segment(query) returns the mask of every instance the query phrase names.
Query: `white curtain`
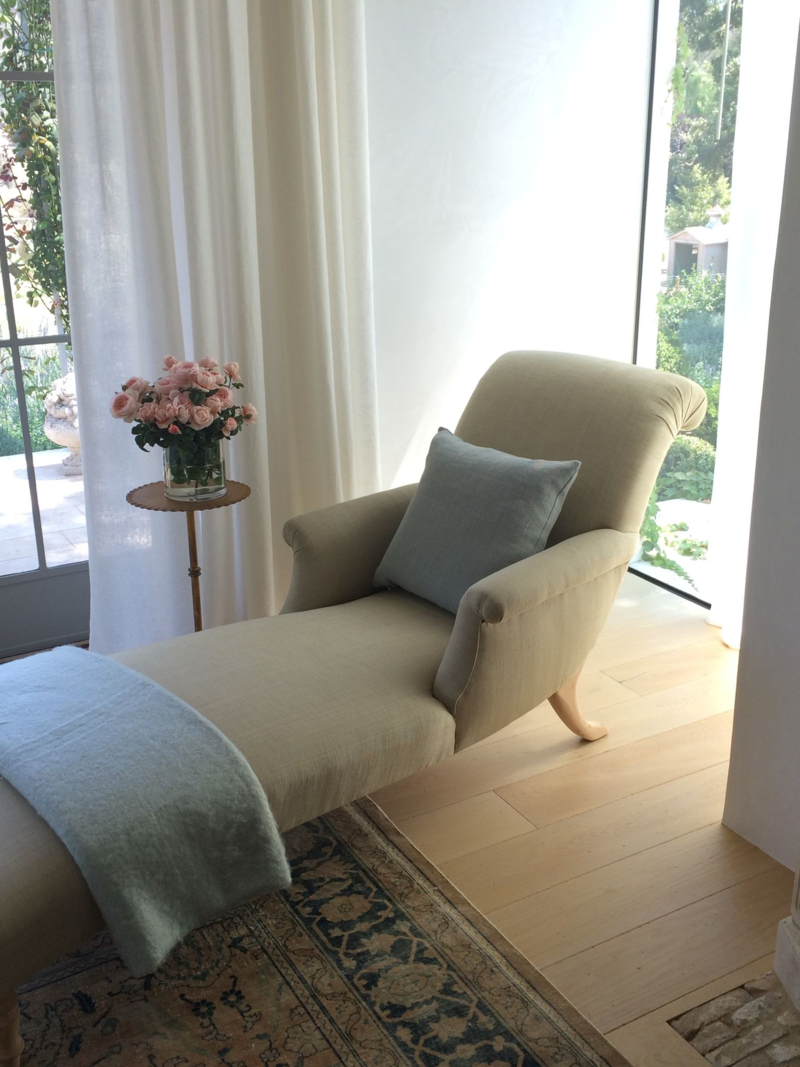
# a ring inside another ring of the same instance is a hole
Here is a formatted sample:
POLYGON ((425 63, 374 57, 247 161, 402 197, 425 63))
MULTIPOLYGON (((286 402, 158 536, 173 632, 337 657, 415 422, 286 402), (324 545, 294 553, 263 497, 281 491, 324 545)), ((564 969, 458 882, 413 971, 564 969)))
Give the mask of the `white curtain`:
POLYGON ((206 626, 263 615, 279 609, 288 581, 291 554, 279 537, 289 516, 378 488, 377 421, 370 246, 363 0, 52 0, 68 281, 84 462, 92 603, 92 647, 105 653, 192 630, 185 524, 182 516, 140 511, 125 503, 128 489, 161 478, 161 456, 140 453, 125 426, 108 416, 109 398, 130 375, 156 376, 164 356, 239 362, 247 388, 239 398, 256 403, 262 418, 228 445, 228 475, 252 486, 249 500, 202 516, 201 551, 203 606, 206 626))
POLYGON ((709 549, 712 606, 710 622, 722 627, 722 640, 736 648, 740 641, 760 409, 773 274, 781 206, 800 10, 800 0, 749 0, 744 4, 741 51, 741 69, 733 166, 731 217, 717 456, 712 504, 709 549))

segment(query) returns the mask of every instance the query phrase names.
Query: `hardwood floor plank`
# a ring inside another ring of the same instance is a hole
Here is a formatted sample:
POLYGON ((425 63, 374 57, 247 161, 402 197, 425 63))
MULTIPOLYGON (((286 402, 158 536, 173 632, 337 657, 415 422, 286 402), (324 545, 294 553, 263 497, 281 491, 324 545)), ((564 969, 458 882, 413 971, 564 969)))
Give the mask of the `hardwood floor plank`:
POLYGON ((720 821, 723 804, 727 767, 720 765, 634 795, 440 865, 444 873, 484 912, 489 912, 699 828, 720 821))
POLYGON ((587 743, 575 737, 556 719, 548 726, 472 748, 373 794, 375 800, 395 822, 408 820, 412 817, 580 760, 595 758, 603 753, 656 734, 732 710, 735 686, 724 670, 666 691, 636 698, 604 709, 602 719, 609 727, 609 735, 596 742, 587 743))
MULTIPOLYGON (((581 708, 585 715, 593 715, 607 707, 633 699, 637 696, 630 688, 610 678, 604 673, 598 671, 581 675, 578 682, 578 700, 581 708)), ((555 713, 549 703, 545 701, 532 711, 513 722, 495 734, 477 743, 475 747, 484 746, 509 737, 515 736, 528 730, 552 725, 555 721, 555 713)))
POLYGON ((539 828, 643 790, 726 761, 730 752, 733 712, 727 712, 608 751, 595 758, 548 771, 496 789, 497 793, 532 823, 539 828))
POLYGON ((793 874, 779 866, 554 965, 546 971, 548 978, 603 1032, 611 1031, 681 995, 689 982, 698 987, 766 954, 774 948, 777 924, 790 910, 793 874))
POLYGON ((736 654, 723 646, 705 611, 629 573, 584 672, 580 697, 584 712, 607 723, 611 732, 604 740, 588 745, 569 735, 546 704, 453 759, 379 792, 375 798, 434 862, 504 930, 592 1020, 607 1032, 636 1067, 700 1067, 705 1062, 665 1021, 772 967, 776 924, 789 910, 792 875, 720 825, 735 683, 736 654), (525 832, 509 809, 538 828, 525 832))
POLYGON ((709 627, 704 618, 690 613, 661 620, 656 617, 647 625, 631 626, 627 624, 616 626, 612 623, 601 635, 595 647, 587 658, 584 669, 588 671, 600 670, 606 672, 609 668, 632 660, 706 640, 709 635, 709 627))
POLYGON ((481 848, 530 832, 533 824, 493 792, 487 792, 460 802, 422 814, 397 824, 399 828, 434 864, 440 864, 481 848))
POLYGON ((774 860, 719 823, 702 828, 489 913, 490 920, 537 966, 545 968, 761 873, 780 867, 774 860))
POLYGON ((717 635, 705 641, 669 650, 634 661, 607 668, 606 674, 641 695, 665 689, 701 677, 721 664, 725 664, 735 678, 738 661, 738 653, 723 644, 717 635))

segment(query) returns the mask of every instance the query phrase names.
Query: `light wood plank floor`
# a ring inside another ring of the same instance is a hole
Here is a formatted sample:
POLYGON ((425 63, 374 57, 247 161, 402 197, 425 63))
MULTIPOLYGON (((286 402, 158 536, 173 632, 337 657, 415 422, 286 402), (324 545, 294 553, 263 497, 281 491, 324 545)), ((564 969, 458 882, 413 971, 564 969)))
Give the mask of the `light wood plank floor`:
POLYGON ((609 736, 593 744, 574 739, 546 704, 460 755, 375 794, 375 799, 400 828, 578 1008, 639 1067, 707 1063, 665 1025, 668 1018, 770 968, 778 921, 790 911, 792 874, 721 824, 732 722, 737 658, 706 622, 706 611, 629 574, 578 686, 583 710, 608 724, 609 736))

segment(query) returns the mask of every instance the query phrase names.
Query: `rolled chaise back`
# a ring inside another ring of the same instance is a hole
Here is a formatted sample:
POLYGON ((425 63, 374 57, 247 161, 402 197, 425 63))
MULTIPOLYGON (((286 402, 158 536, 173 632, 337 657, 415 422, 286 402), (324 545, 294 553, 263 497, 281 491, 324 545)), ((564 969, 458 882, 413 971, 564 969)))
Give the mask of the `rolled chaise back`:
POLYGON ((635 532, 640 528, 652 488, 669 446, 679 432, 699 426, 706 410, 706 395, 699 385, 681 376, 589 356, 524 351, 507 353, 495 362, 481 379, 458 423, 456 434, 468 442, 525 457, 552 460, 580 459, 582 466, 548 542, 554 544, 589 530, 608 528, 635 532))

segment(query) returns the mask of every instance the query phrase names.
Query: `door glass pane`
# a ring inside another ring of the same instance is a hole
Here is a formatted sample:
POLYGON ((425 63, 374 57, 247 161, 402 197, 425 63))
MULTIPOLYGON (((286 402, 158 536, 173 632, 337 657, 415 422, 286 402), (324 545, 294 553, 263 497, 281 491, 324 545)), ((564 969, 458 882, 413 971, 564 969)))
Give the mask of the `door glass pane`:
POLYGON ((58 170, 58 140, 56 124, 54 87, 52 82, 4 82, 0 79, 0 209, 12 281, 17 332, 21 336, 51 336, 66 332, 65 292, 66 288, 58 170))
POLYGON ((18 406, 10 355, 8 349, 0 349, 0 498, 2 502, 0 513, 0 576, 36 570, 38 563, 27 471, 18 406))
MULTIPOLYGON (((659 475, 642 532, 642 552, 633 567, 708 601, 707 550, 716 449, 719 393, 723 351, 733 149, 736 121, 743 0, 681 0, 677 36, 670 43, 674 55, 672 120, 669 132, 669 158, 661 244, 661 283, 657 292, 643 286, 642 316, 656 312, 655 351, 639 349, 638 363, 687 376, 702 386, 707 395, 708 412, 702 426, 674 441, 659 475)), ((657 278, 651 264, 644 264, 643 278, 657 278)), ((654 113, 654 138, 663 131, 654 113)))
POLYGON ((22 348, 20 353, 26 375, 27 407, 32 440, 38 499, 48 567, 87 560, 87 551, 83 480, 80 457, 74 377, 71 371, 71 356, 67 345, 38 345, 22 348))

